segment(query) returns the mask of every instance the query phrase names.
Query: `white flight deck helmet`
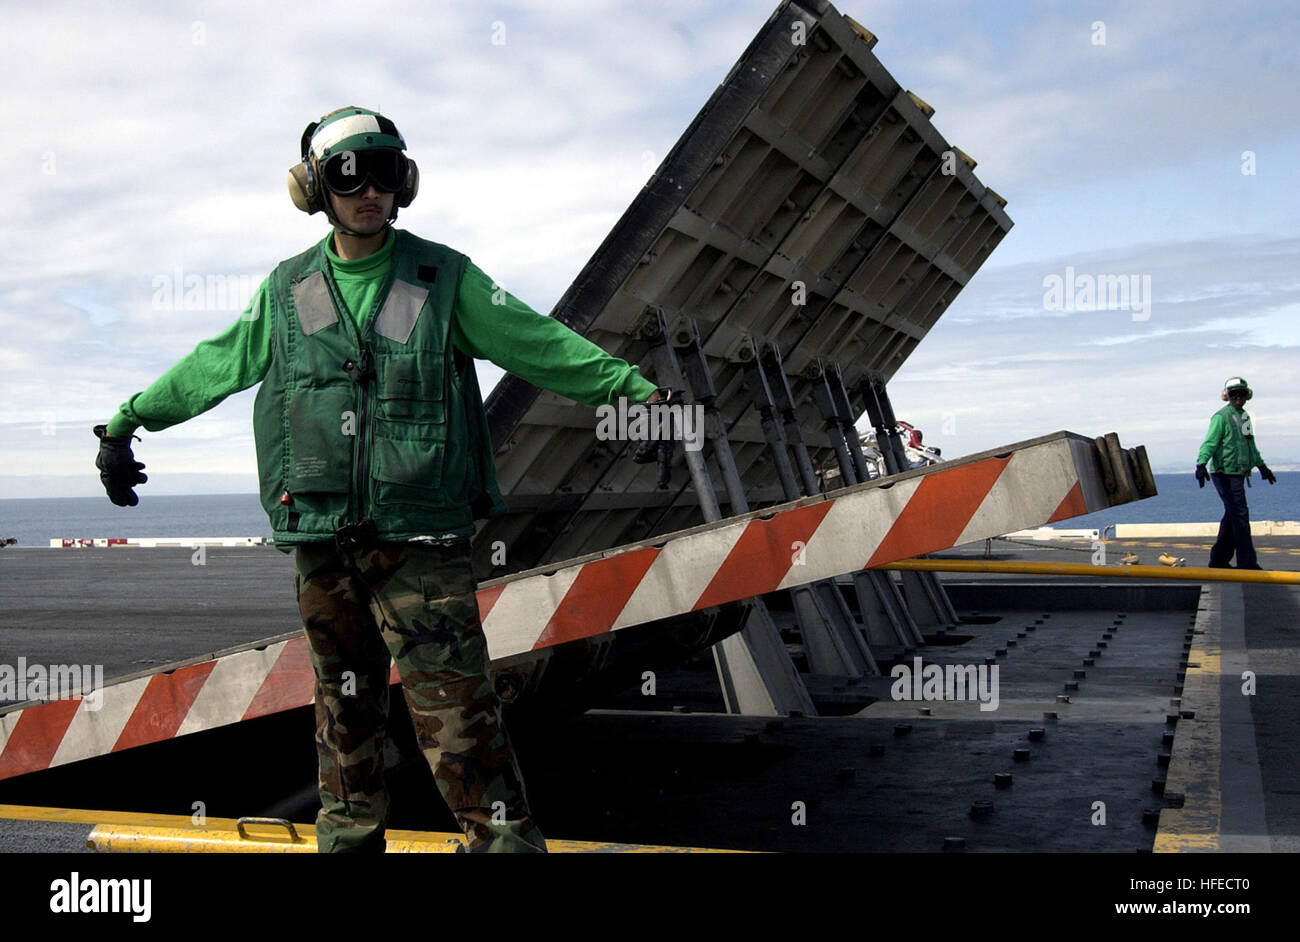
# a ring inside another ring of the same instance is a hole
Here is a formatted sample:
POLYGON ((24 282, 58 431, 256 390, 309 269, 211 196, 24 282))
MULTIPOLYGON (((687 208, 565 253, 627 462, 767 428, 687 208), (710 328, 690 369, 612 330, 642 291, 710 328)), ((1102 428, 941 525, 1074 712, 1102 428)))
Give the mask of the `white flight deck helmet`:
POLYGON ((325 190, 346 195, 360 190, 370 181, 380 189, 396 195, 390 223, 396 218, 398 209, 409 206, 418 191, 419 174, 415 162, 405 155, 405 142, 393 122, 377 112, 352 106, 333 111, 307 126, 300 141, 301 161, 289 171, 288 186, 291 198, 297 208, 310 214, 323 211, 335 227, 348 235, 362 235, 343 226, 333 213, 325 190))
POLYGON ((1244 378, 1239 376, 1234 376, 1225 380, 1221 398, 1224 401, 1228 401, 1230 391, 1238 389, 1244 389, 1246 401, 1253 398, 1253 392, 1244 378))

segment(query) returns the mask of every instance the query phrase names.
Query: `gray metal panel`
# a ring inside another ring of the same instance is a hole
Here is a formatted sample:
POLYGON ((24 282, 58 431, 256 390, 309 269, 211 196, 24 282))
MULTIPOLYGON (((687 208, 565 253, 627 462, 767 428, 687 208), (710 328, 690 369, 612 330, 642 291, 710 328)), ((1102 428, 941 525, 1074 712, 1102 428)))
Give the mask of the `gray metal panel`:
MULTIPOLYGON (((833 454, 810 396, 819 356, 836 363, 849 387, 868 376, 889 380, 1012 226, 1000 199, 974 177, 971 160, 949 145, 929 121, 930 108, 899 85, 873 55, 874 38, 827 3, 781 3, 559 302, 553 316, 653 378, 650 327, 661 312, 672 336, 676 322, 688 317, 697 323, 742 482, 757 507, 776 484, 771 460, 743 382, 741 361, 751 344, 774 343, 782 355, 806 441, 818 466, 833 454), (806 304, 793 304, 796 281, 804 285, 806 304)), ((690 484, 679 453, 668 495, 652 500, 657 469, 628 461, 624 443, 595 440, 596 414, 507 375, 486 400, 504 495, 528 495, 512 515, 489 522, 480 532, 480 566, 490 572, 491 544, 500 539, 508 547, 505 571, 518 570, 701 523, 694 501, 675 499, 690 484), (564 498, 563 508, 542 509, 545 494, 564 498)))

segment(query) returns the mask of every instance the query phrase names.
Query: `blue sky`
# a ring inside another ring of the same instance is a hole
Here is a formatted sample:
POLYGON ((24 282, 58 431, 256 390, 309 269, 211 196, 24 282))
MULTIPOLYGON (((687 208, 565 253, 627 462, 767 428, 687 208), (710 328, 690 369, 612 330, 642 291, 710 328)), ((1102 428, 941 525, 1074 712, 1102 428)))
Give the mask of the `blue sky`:
MULTIPOLYGON (((5 93, 0 159, 9 171, 0 275, 0 433, 6 443, 0 497, 100 494, 90 430, 205 338, 221 332, 240 311, 231 299, 194 311, 167 302, 156 286, 192 274, 253 288, 275 264, 325 235, 324 220, 294 211, 283 187, 304 124, 342 103, 380 108, 396 119, 422 172, 421 195, 398 224, 459 249, 534 308, 548 311, 777 4, 770 2, 372 3, 360 25, 355 4, 52 4, 7 10, 0 60, 5 93)), ((1157 469, 1189 469, 1225 376, 1249 378, 1261 451, 1274 467, 1300 466, 1300 386, 1295 377, 1300 328, 1300 16, 1294 3, 988 3, 844 1, 836 6, 880 37, 874 53, 898 80, 933 106, 938 130, 978 161, 977 176, 1005 197, 1015 228, 893 380, 894 408, 951 458, 1064 428, 1090 435, 1116 430, 1126 444, 1145 443, 1157 469), (1149 310, 1052 310, 1044 301, 1046 280, 1120 275, 1150 286, 1149 310)), ((186 424, 144 438, 135 448, 151 476, 144 493, 255 491, 250 389, 186 424)))

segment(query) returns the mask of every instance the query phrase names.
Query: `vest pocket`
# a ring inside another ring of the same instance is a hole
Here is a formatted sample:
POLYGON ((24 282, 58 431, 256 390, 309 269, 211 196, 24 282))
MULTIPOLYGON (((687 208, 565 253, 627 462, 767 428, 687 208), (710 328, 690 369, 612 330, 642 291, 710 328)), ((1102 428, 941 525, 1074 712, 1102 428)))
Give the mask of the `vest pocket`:
POLYGON ((289 433, 285 489, 292 493, 348 493, 350 483, 355 436, 361 432, 355 412, 355 390, 353 384, 295 388, 288 407, 289 433))
MULTIPOLYGON (((444 506, 448 504, 448 484, 454 484, 457 491, 460 487, 446 473, 449 446, 446 437, 446 426, 438 423, 389 422, 380 420, 375 425, 375 461, 373 472, 376 482, 376 500, 382 504, 402 503, 426 506, 444 506)), ((450 452, 459 453, 459 449, 451 447, 450 452)))
POLYGON ((379 402, 379 414, 381 418, 413 419, 423 423, 443 423, 445 416, 442 357, 431 351, 418 350, 410 353, 385 353, 377 359, 377 395, 379 402))

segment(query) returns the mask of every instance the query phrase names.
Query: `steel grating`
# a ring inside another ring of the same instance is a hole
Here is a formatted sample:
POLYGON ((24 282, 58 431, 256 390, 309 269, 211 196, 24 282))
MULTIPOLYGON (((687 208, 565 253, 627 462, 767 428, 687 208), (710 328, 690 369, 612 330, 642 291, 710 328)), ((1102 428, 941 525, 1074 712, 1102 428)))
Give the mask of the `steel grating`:
MULTIPOLYGON (((649 355, 661 317, 675 346, 689 337, 693 320, 717 391, 717 402, 751 508, 783 500, 756 412, 744 383, 744 364, 772 344, 782 357, 805 440, 817 466, 834 455, 810 393, 821 368, 837 367, 851 395, 861 380, 889 380, 1012 226, 1002 198, 975 179, 972 161, 946 141, 929 120, 933 110, 898 84, 872 53, 876 38, 828 3, 782 2, 554 308, 555 317, 663 385, 649 355)), ((656 468, 630 462, 625 443, 597 441, 595 412, 507 375, 486 400, 502 488, 512 513, 487 523, 477 538, 478 572, 499 575, 693 526, 703 521, 680 454, 668 490, 656 490, 656 468), (498 540, 508 546, 506 567, 492 564, 498 540)), ((713 468, 720 501, 726 496, 713 468)))

